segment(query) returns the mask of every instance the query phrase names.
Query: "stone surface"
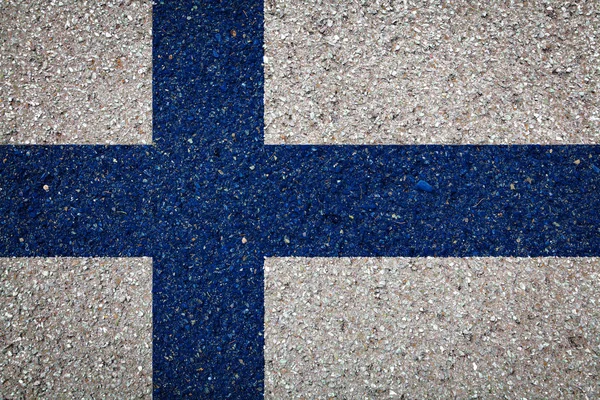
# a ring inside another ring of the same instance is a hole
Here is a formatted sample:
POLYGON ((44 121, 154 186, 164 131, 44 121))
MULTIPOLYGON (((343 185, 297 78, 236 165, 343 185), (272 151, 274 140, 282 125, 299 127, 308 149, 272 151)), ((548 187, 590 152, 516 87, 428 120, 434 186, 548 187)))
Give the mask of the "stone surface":
POLYGON ((596 144, 600 143, 600 55, 599 51, 600 13, 597 2, 535 1, 500 2, 387 0, 363 1, 265 1, 265 142, 271 144, 431 144, 596 144))
POLYGON ((152 139, 152 24, 152 1, 77 1, 73 0, 28 2, 11 0, 0 2, 0 118, 0 144, 68 144, 72 143, 101 144, 127 144, 150 143, 152 139))
POLYGON ((475 398, 594 398, 600 396, 600 310, 599 258, 423 258, 279 258, 265 260, 265 397, 271 399, 292 398, 296 399, 475 398))
POLYGON ((12 399, 23 398, 151 398, 152 386, 152 261, 148 258, 0 258, 0 398, 12 399))

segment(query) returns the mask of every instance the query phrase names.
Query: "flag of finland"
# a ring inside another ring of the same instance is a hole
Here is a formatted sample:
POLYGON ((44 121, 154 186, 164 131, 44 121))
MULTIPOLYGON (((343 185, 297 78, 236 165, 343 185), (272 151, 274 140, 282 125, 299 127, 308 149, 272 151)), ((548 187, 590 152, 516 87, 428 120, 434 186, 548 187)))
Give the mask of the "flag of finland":
POLYGON ((0 212, 1 317, 0 394, 5 397, 106 397, 283 398, 393 398, 469 396, 572 397, 598 395, 598 259, 600 248, 597 191, 600 185, 597 31, 600 25, 598 12, 586 5, 557 7, 523 3, 477 6, 443 1, 281 2, 267 1, 213 2, 140 2, 3 4, 0 100, 0 212))

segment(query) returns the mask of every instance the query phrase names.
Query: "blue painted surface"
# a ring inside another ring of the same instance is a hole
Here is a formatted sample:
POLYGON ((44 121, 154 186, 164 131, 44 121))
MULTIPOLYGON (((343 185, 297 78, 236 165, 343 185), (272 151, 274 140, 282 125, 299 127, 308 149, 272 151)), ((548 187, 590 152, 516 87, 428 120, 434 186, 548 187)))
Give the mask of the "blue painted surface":
POLYGON ((0 256, 152 256, 154 261, 153 292, 154 340, 153 344, 154 398, 259 398, 263 391, 263 257, 268 256, 600 256, 600 175, 593 166, 600 165, 600 146, 263 146, 263 8, 261 0, 230 2, 165 1, 154 6, 154 146, 0 146, 0 256), (436 189, 431 193, 415 188, 421 179, 436 189))

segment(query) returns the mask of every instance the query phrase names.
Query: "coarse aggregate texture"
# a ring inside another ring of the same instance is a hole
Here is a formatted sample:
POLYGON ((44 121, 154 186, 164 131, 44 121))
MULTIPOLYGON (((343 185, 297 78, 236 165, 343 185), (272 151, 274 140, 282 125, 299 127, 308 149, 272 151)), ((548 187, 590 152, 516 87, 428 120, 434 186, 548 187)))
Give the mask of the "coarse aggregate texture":
POLYGON ((593 146, 279 146, 264 145, 263 0, 197 3, 185 0, 162 1, 153 4, 153 144, 148 146, 0 146, 0 257, 153 257, 153 397, 157 399, 190 398, 262 398, 264 381, 264 304, 263 257, 310 256, 330 257, 515 256, 600 256, 600 197, 600 148, 593 146))
POLYGON ((331 399, 548 398, 592 399, 600 397, 600 258, 589 258, 272 258, 265 261, 265 399, 331 399))
POLYGON ((546 144, 600 144, 600 3, 596 1, 479 1, 415 0, 331 1, 327 0, 293 1, 265 0, 265 142, 272 144, 546 144))
POLYGON ((152 391, 152 261, 148 258, 0 258, 0 399, 43 398, 78 399, 87 398, 150 398, 152 391))
POLYGON ((151 79, 152 47, 152 2, 148 0, 104 0, 100 1, 56 0, 31 1, 5 0, 0 3, 0 144, 49 144, 86 143, 127 144, 148 143, 152 142, 152 83, 151 79))

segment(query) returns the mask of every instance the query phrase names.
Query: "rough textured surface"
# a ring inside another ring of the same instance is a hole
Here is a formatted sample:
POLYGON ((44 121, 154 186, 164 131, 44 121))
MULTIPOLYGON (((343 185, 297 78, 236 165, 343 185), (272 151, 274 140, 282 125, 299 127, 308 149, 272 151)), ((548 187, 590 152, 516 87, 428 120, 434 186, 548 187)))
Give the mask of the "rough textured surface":
POLYGON ((136 1, 105 0, 101 1, 49 0, 31 2, 8 0, 0 2, 0 113, 0 143, 29 144, 95 143, 122 144, 150 143, 152 139, 152 105, 151 80, 152 28, 151 12, 152 2, 148 0, 136 1))
POLYGON ((19 259, 0 258, 0 398, 150 398, 152 378, 152 261, 147 258, 113 258, 93 259, 71 258, 49 258, 19 259))
MULTIPOLYGON (((123 144, 150 143, 152 139, 151 50, 151 1, 116 1, 86 2, 66 0, 36 2, 0 1, 0 144, 123 144)), ((152 259, 128 258, 24 258, 14 259, 0 258, 0 398, 97 398, 150 398, 152 391, 152 259)), ((51 195, 54 189, 47 183, 37 186, 51 195)))
POLYGON ((158 1, 153 7, 153 146, 0 146, 0 256, 35 256, 120 257, 151 256, 153 260, 153 398, 263 398, 263 260, 265 256, 466 256, 599 255, 600 147, 588 146, 263 146, 263 0, 213 1, 158 1))
POLYGON ((265 143, 364 144, 526 144, 600 143, 600 9, 597 1, 506 1, 502 2, 386 0, 362 1, 289 1, 265 0, 265 143))
POLYGON ((332 259, 281 258, 265 260, 265 398, 347 399, 424 398, 594 398, 600 397, 600 258, 546 258, 530 259, 502 258, 444 259, 376 258, 332 259))

